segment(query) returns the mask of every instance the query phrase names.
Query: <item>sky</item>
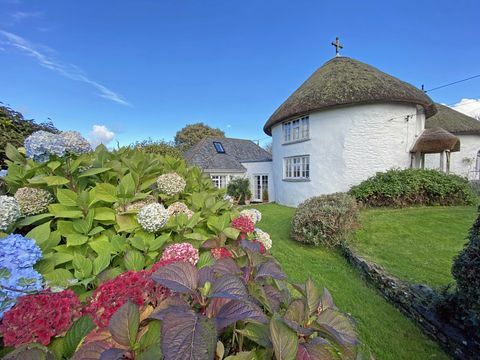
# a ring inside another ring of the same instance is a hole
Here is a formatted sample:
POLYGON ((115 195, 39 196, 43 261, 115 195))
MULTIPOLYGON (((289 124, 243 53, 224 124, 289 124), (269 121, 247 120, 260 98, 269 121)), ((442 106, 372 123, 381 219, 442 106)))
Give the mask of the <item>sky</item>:
MULTIPOLYGON (((260 140, 261 145, 270 141, 262 129, 269 116, 310 74, 336 54, 330 43, 338 36, 344 47, 341 54, 367 63, 416 86, 428 89, 480 74, 480 34, 478 28, 480 2, 476 0, 395 1, 241 0, 218 1, 206 0, 84 0, 80 1, 50 0, 0 0, 0 101, 38 122, 51 120, 60 130, 78 130, 93 142, 125 145, 148 138, 172 140, 176 132, 188 123, 202 122, 225 131, 226 136, 260 140)), ((475 115, 480 113, 480 77, 428 93, 434 100, 452 106, 461 104, 457 109, 475 115)))

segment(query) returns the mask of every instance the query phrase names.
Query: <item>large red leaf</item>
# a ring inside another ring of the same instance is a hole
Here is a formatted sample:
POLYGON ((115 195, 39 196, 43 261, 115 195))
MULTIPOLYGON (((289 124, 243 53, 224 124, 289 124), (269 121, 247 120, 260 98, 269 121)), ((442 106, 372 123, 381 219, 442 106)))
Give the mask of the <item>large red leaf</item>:
POLYGON ((175 262, 159 268, 152 276, 153 280, 173 291, 179 293, 193 293, 197 289, 198 283, 198 274, 196 268, 191 264, 187 262, 175 262))

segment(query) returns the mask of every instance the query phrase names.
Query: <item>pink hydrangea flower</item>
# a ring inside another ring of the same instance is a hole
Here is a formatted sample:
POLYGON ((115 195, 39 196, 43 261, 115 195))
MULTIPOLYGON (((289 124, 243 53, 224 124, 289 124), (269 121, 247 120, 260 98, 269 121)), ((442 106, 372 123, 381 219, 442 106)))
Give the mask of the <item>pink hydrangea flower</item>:
POLYGON ((166 261, 170 260, 183 261, 189 262, 195 266, 199 259, 199 254, 198 250, 193 247, 190 243, 176 243, 178 244, 173 244, 167 247, 162 254, 161 261, 166 261))

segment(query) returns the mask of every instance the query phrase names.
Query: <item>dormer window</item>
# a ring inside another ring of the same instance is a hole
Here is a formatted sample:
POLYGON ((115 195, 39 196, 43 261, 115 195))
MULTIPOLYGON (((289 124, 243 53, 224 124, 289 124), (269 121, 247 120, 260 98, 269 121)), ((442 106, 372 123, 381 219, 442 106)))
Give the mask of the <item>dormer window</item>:
POLYGON ((213 144, 218 154, 219 153, 225 153, 225 151, 221 142, 213 142, 213 144))
POLYGON ((310 117, 306 116, 301 118, 286 122, 284 122, 282 126, 284 143, 299 141, 309 139, 309 118, 310 117))

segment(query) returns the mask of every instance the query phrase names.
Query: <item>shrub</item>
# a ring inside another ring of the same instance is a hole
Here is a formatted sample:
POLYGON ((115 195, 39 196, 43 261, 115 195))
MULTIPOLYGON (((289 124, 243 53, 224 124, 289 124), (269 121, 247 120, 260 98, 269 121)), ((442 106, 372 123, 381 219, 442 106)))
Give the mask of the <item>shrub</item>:
POLYGON ((148 140, 138 141, 131 145, 131 147, 139 149, 147 153, 159 155, 164 156, 170 156, 176 158, 182 158, 182 152, 176 148, 173 142, 169 142, 162 140, 153 140, 149 138, 148 140))
POLYGON ((480 316, 480 214, 476 221, 470 230, 468 243, 455 259, 452 268, 452 274, 456 281, 457 291, 466 302, 466 307, 472 310, 480 316))
POLYGON ((315 245, 323 245, 331 247, 339 245, 353 228, 358 215, 358 208, 355 199, 347 194, 343 193, 336 193, 311 198, 299 205, 293 217, 291 235, 297 241, 315 245))
POLYGON ((227 190, 227 194, 231 196, 236 200, 237 200, 240 205, 244 205, 246 199, 248 199, 251 195, 250 187, 250 183, 248 178, 235 178, 228 183, 227 190))
POLYGON ((385 172, 381 172, 357 185, 352 187, 349 193, 365 206, 388 206, 399 207, 415 205, 470 205, 475 203, 476 199, 467 180, 459 176, 451 174, 448 175, 436 170, 414 169, 406 169, 404 170, 395 169, 385 172))

